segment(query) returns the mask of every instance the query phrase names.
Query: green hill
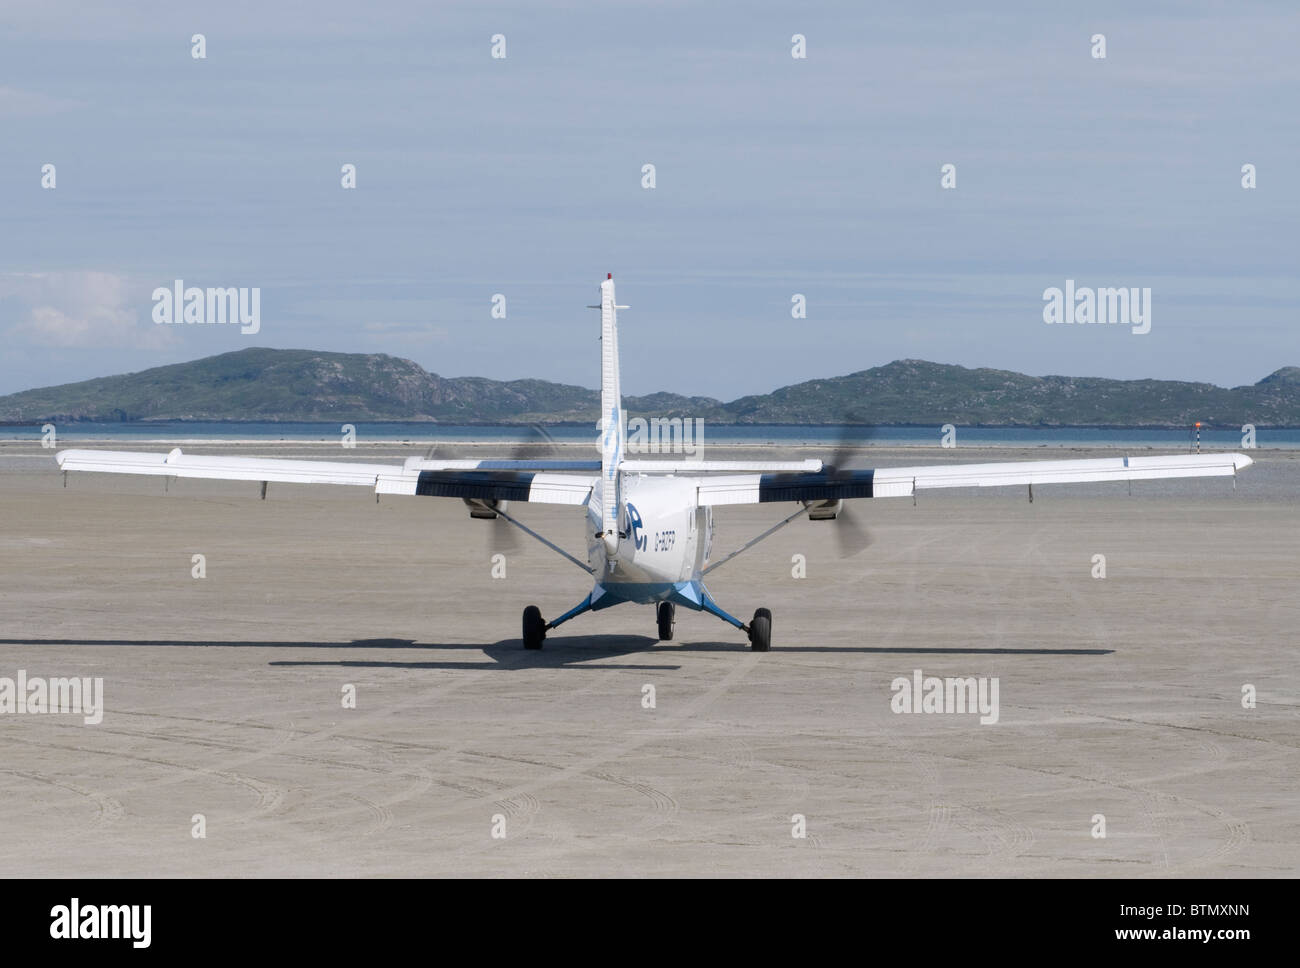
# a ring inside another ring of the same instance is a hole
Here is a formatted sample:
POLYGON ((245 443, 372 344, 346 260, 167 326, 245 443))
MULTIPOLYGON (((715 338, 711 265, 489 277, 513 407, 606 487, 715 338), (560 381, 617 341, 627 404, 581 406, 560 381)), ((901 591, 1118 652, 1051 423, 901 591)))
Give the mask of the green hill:
MULTIPOLYGON (((0 423, 166 420, 300 421, 433 421, 469 423, 596 421, 599 410, 598 391, 535 379, 499 381, 475 377, 445 378, 426 371, 416 363, 391 356, 251 348, 185 363, 0 396, 0 423)), ((715 423, 825 424, 848 422, 935 425, 950 422, 966 426, 1065 426, 1184 427, 1198 419, 1212 426, 1300 427, 1300 367, 1284 367, 1251 386, 1226 389, 1209 384, 1150 380, 1128 381, 1057 376, 1035 377, 1008 371, 904 360, 843 376, 809 381, 729 402, 667 393, 625 399, 631 415, 700 417, 715 423)))

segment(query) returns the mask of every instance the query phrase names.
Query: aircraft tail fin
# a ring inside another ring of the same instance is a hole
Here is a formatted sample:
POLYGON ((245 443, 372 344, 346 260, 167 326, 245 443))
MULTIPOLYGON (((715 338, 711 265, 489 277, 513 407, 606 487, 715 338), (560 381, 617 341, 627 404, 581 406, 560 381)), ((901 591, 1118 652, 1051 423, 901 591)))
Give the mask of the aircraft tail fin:
POLYGON ((616 556, 619 542, 619 523, 621 518, 620 465, 626 452, 626 418, 621 402, 616 311, 620 307, 616 305, 614 285, 611 272, 601 284, 601 357, 602 365, 601 388, 601 485, 603 542, 610 557, 616 556))

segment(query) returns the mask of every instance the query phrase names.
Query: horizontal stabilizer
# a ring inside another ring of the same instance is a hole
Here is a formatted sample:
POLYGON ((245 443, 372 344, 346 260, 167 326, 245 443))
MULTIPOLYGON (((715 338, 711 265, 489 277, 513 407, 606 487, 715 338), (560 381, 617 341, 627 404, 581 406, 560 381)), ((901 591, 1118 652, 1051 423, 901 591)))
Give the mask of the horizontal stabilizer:
POLYGON ((413 457, 404 461, 404 469, 408 471, 479 470, 554 471, 587 472, 600 472, 601 462, 597 460, 572 460, 538 459, 533 460, 491 459, 480 460, 466 459, 442 460, 413 457))
POLYGON ((621 470, 628 473, 651 474, 683 474, 738 473, 816 472, 822 469, 822 462, 818 460, 785 461, 715 461, 624 460, 620 465, 621 470))

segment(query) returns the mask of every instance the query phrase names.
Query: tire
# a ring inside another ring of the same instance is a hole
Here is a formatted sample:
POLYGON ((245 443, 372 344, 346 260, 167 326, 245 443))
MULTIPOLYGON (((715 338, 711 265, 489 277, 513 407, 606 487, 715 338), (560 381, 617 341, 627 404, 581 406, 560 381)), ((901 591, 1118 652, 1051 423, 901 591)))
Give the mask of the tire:
POLYGON ((524 609, 522 620, 522 629, 523 645, 525 649, 536 650, 542 648, 542 644, 545 637, 545 623, 537 606, 531 605, 524 609))
POLYGON ((771 634, 771 612, 765 608, 758 608, 751 621, 749 634, 752 651, 761 652, 766 652, 770 650, 771 634))
POLYGON ((675 622, 675 604, 671 602, 660 602, 657 606, 658 637, 660 641, 669 641, 673 639, 673 633, 675 622))

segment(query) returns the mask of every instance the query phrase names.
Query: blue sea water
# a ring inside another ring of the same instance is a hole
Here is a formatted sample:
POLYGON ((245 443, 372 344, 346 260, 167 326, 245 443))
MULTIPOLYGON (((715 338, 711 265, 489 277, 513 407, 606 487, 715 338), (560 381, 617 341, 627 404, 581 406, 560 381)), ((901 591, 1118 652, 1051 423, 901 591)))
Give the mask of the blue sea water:
MULTIPOLYGON (((332 423, 162 421, 158 422, 106 423, 80 422, 63 424, 57 427, 58 440, 161 442, 243 440, 336 441, 342 437, 342 424, 332 423)), ((957 428, 957 442, 961 445, 1024 447, 1146 447, 1176 449, 1193 444, 1192 430, 1130 428, 957 428)), ((862 427, 762 425, 707 425, 703 427, 703 444, 782 444, 833 445, 843 440, 870 445, 903 446, 937 446, 942 433, 938 426, 879 426, 866 433, 862 427)), ((355 423, 356 440, 426 443, 466 441, 523 441, 541 439, 537 431, 518 425, 452 425, 433 422, 355 423)), ((1261 448, 1300 449, 1300 429, 1257 430, 1256 445, 1261 448)), ((546 426, 545 433, 558 442, 596 441, 596 428, 583 424, 546 426)), ((1240 429, 1201 430, 1202 447, 1240 449, 1243 445, 1240 429)), ((0 439, 39 440, 43 433, 41 425, 0 427, 0 439)))

